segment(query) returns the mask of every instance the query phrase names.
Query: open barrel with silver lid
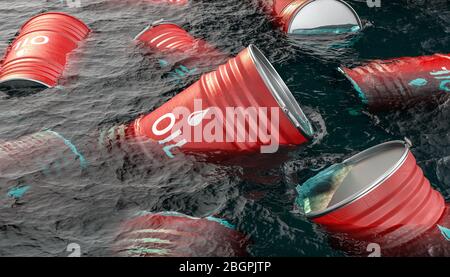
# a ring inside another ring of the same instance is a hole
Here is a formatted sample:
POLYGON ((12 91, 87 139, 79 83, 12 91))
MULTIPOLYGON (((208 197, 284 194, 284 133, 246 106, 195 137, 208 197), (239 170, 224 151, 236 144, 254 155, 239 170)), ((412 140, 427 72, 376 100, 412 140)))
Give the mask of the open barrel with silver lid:
POLYGON ((384 249, 394 248, 408 243, 435 228, 444 215, 446 210, 444 199, 441 194, 432 188, 428 179, 424 177, 423 172, 417 165, 408 142, 400 141, 392 141, 375 146, 321 172, 297 188, 299 195, 297 202, 303 209, 308 218, 321 225, 328 231, 336 233, 344 233, 357 240, 367 241, 380 244, 384 249))
POLYGON ((173 158, 178 151, 210 153, 215 152, 233 153, 242 152, 255 152, 259 150, 263 153, 276 153, 280 146, 296 146, 310 142, 313 138, 315 132, 312 125, 292 93, 275 69, 260 50, 255 45, 251 45, 214 71, 202 75, 198 81, 149 114, 139 117, 130 124, 108 131, 107 135, 102 136, 101 144, 111 144, 110 138, 130 139, 135 138, 145 141, 151 141, 160 145, 167 156, 173 158))
POLYGON ((277 18, 280 25, 285 33, 296 35, 326 35, 333 34, 354 33, 362 30, 362 24, 358 15, 352 7, 344 1, 336 0, 273 0, 272 12, 277 18))

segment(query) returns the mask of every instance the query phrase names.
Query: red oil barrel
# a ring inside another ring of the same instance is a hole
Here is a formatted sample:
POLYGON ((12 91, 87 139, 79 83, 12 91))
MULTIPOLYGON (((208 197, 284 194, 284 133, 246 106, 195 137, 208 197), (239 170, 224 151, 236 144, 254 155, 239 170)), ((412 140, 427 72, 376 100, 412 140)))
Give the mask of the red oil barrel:
POLYGON ((251 45, 236 57, 231 59, 215 71, 205 74, 194 84, 148 115, 140 117, 120 132, 156 142, 161 145, 168 156, 172 158, 177 148, 188 151, 227 151, 244 152, 260 150, 265 153, 275 153, 280 145, 286 146, 299 145, 309 142, 314 132, 313 128, 292 94, 274 68, 257 47, 251 45))
POLYGON ((81 21, 67 14, 51 12, 38 15, 27 21, 21 28, 18 35, 14 40, 7 50, 1 63, 0 76, 0 85, 6 87, 19 89, 32 87, 43 88, 47 88, 56 86, 67 64, 67 55, 72 51, 77 48, 80 42, 85 39, 90 31, 88 27, 81 21))
POLYGON ((224 220, 212 217, 202 218, 191 217, 183 214, 170 212, 164 212, 162 213, 148 213, 132 219, 124 223, 117 236, 113 247, 115 252, 120 256, 168 257, 212 257, 235 256, 246 256, 246 250, 247 238, 242 234, 235 230, 235 227, 224 220))
POLYGON ((428 179, 424 177, 423 172, 417 165, 408 143, 401 141, 393 141, 378 145, 362 152, 346 160, 342 163, 331 167, 312 178, 297 188, 300 195, 297 202, 304 210, 308 218, 321 225, 331 233, 344 233, 357 240, 366 241, 379 244, 384 249, 391 249, 407 244, 435 228, 443 216, 446 208, 442 195, 431 187, 428 179))
MULTIPOLYGON (((272 10, 272 14, 276 17, 284 32, 289 34, 306 35, 318 35, 333 34, 352 33, 357 32, 362 29, 362 24, 360 18, 351 6, 344 1, 336 0, 273 0, 272 10)), ((265 5, 268 5, 266 0, 265 5)))
POLYGON ((446 54, 436 54, 431 56, 409 57, 387 60, 376 60, 364 65, 350 69, 345 67, 338 68, 351 82, 357 91, 363 102, 375 109, 386 109, 398 107, 407 104, 414 103, 418 100, 430 99, 434 95, 450 93, 450 55, 446 54))
POLYGON ((30 135, 25 136, 13 141, 4 142, 0 143, 0 177, 4 178, 18 176, 43 170, 47 172, 62 169, 58 167, 66 166, 73 164, 84 169, 88 165, 85 158, 71 141, 67 139, 60 134, 50 130, 46 130, 30 135))
POLYGON ((135 40, 143 43, 154 51, 159 53, 164 58, 159 61, 163 67, 177 64, 178 66, 173 73, 180 78, 190 75, 197 72, 198 67, 224 63, 229 56, 221 52, 207 42, 201 39, 195 38, 182 28, 175 23, 163 20, 160 20, 153 23, 136 36, 135 40))

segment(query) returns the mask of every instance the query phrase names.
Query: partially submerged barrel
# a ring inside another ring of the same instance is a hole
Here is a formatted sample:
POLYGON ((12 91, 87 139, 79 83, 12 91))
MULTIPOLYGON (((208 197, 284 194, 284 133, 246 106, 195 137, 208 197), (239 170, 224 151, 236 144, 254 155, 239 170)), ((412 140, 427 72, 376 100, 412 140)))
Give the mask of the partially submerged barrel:
POLYGON ((447 95, 450 91, 450 54, 436 54, 430 56, 408 57, 386 60, 374 60, 364 65, 353 68, 342 67, 338 70, 344 74, 354 87, 358 94, 361 100, 371 108, 378 110, 387 110, 413 104, 419 101, 427 100, 440 95, 447 95))
POLYGON ((125 134, 133 134, 137 137, 156 142, 162 146, 165 153, 172 158, 177 150, 209 152, 217 151, 234 152, 254 152, 259 150, 264 153, 275 153, 280 146, 292 146, 304 144, 311 141, 314 132, 313 127, 289 89, 271 64, 256 46, 250 45, 236 57, 231 59, 215 71, 205 74, 194 84, 151 113, 137 119, 121 132, 125 134))
POLYGON ((384 249, 398 247, 416 239, 435 227, 442 218, 446 209, 442 195, 431 187, 429 180, 423 175, 423 171, 417 165, 408 143, 401 141, 392 141, 375 146, 325 170, 298 187, 299 196, 297 202, 304 210, 308 218, 321 225, 327 230, 334 233, 344 233, 355 239, 380 244, 384 249))
POLYGON ((160 20, 154 22, 146 28, 135 37, 135 41, 141 42, 162 57, 159 62, 162 67, 178 65, 173 73, 180 78, 188 76, 197 73, 199 67, 223 63, 228 56, 215 48, 214 46, 202 39, 194 37, 176 23, 164 20, 160 20))
POLYGON ((159 257, 213 257, 236 256, 246 256, 246 251, 247 237, 236 230, 234 226, 225 220, 213 217, 197 218, 174 212, 163 212, 159 213, 145 213, 129 220, 122 225, 114 243, 114 251, 117 255, 122 256, 159 257))
POLYGON ((87 162, 85 158, 72 142, 57 132, 50 130, 45 130, 10 141, 0 143, 0 177, 6 178, 11 177, 15 177, 38 171, 50 172, 53 170, 61 170, 65 167, 69 168, 69 165, 74 165, 74 167, 83 168, 87 167, 87 162))
POLYGON ((273 5, 272 9, 273 15, 277 18, 277 22, 281 25, 283 31, 289 34, 296 35, 321 35, 354 33, 362 30, 362 24, 358 15, 352 7, 344 1, 336 0, 273 0, 273 5))
POLYGON ((0 86, 14 89, 35 88, 42 89, 56 86, 67 64, 67 55, 78 47, 81 41, 86 38, 90 30, 82 21, 70 15, 63 13, 50 12, 38 15, 27 21, 21 28, 17 36, 7 50, 1 63, 0 76, 0 86))

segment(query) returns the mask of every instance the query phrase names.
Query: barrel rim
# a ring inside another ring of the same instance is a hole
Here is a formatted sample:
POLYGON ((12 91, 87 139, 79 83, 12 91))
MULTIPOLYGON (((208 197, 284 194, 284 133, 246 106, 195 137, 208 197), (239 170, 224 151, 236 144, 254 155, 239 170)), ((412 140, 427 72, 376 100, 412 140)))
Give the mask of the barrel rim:
MULTIPOLYGON (((286 32, 291 35, 295 35, 294 34, 290 34, 289 32, 294 19, 301 10, 308 5, 316 1, 314 0, 310 0, 312 1, 308 1, 299 6, 295 12, 294 12, 289 21, 287 28, 286 27, 286 32)), ((349 8, 350 10, 354 15, 357 20, 358 25, 360 29, 364 28, 361 20, 358 14, 352 6, 346 2, 342 0, 333 0, 339 2, 340 2, 349 8)))
POLYGON ((314 128, 295 98, 277 71, 260 50, 255 45, 251 44, 248 46, 250 56, 254 63, 259 74, 284 113, 295 127, 298 130, 306 137, 310 139, 315 133, 314 128), (278 89, 272 84, 277 82, 278 89))
MULTIPOLYGON (((10 85, 6 84, 9 82, 16 81, 27 81, 35 83, 43 86, 44 88, 45 89, 52 88, 52 86, 45 83, 44 82, 29 78, 12 78, 10 79, 0 80, 0 86, 4 86, 8 87, 10 85)), ((27 87, 22 87, 25 88, 29 88, 27 87)))
MULTIPOLYGON (((307 5, 315 1, 316 0, 307 0, 304 2, 299 4, 299 6, 295 8, 294 12, 292 14, 289 19, 287 26, 285 27, 286 32, 289 33, 290 26, 292 25, 293 20, 300 11, 307 5)), ((295 4, 296 1, 297 3, 297 0, 295 0, 290 3, 281 11, 281 15, 283 15, 290 6, 290 5, 295 4)))
POLYGON ((134 40, 139 40, 140 36, 141 36, 146 33, 146 32, 154 27, 162 25, 174 25, 181 28, 180 25, 171 21, 163 19, 161 19, 156 21, 155 21, 150 24, 146 27, 139 33, 134 37, 134 40))
POLYGON ((364 189, 343 200, 336 204, 321 211, 308 213, 306 217, 310 219, 318 218, 331 213, 339 209, 349 205, 353 203, 362 198, 374 190, 378 187, 394 174, 406 162, 407 158, 411 153, 410 148, 411 145, 409 141, 399 140, 395 140, 382 143, 369 148, 343 161, 342 163, 353 163, 358 162, 382 150, 391 145, 397 144, 397 145, 401 144, 405 149, 405 150, 401 158, 393 166, 377 179, 370 184, 364 189))
POLYGON ((358 96, 363 103, 363 104, 368 105, 369 103, 369 99, 367 95, 362 89, 358 83, 345 71, 348 70, 350 71, 353 70, 342 66, 337 67, 337 71, 344 75, 348 82, 349 81, 352 85, 354 89, 355 89, 358 94, 358 96))

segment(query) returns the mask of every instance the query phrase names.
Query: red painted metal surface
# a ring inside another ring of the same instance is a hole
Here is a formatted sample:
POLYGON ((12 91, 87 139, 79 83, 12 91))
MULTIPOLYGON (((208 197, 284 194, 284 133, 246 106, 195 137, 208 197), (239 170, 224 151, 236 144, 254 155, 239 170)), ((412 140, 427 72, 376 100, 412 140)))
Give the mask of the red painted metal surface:
POLYGON ((450 93, 450 54, 436 54, 431 56, 409 57, 387 60, 376 60, 364 65, 350 69, 344 67, 340 69, 352 83, 358 92, 363 101, 373 108, 380 109, 387 109, 414 102, 418 100, 429 98, 435 95, 450 93))
POLYGON ((66 66, 67 60, 67 55, 72 51, 77 48, 79 43, 86 38, 90 30, 83 22, 67 14, 51 12, 38 15, 27 21, 21 28, 18 35, 14 40, 7 50, 1 63, 0 78, 0 84, 9 87, 19 88, 28 87, 51 87, 56 86, 66 66))
POLYGON ((442 195, 431 187, 428 179, 424 177, 423 172, 417 165, 413 155, 408 148, 406 157, 399 167, 367 193, 344 205, 313 218, 313 221, 321 225, 327 230, 334 233, 345 233, 358 240, 378 243, 385 249, 398 247, 416 239, 435 227, 442 218, 446 209, 442 195))
POLYGON ((342 233, 329 233, 329 241, 332 247, 345 251, 347 255, 357 256, 396 257, 448 257, 450 254, 450 239, 448 234, 443 234, 439 227, 450 229, 450 204, 447 204, 443 215, 437 224, 433 226, 428 230, 415 238, 405 243, 392 247, 384 241, 377 245, 371 240, 359 241, 361 240, 356 240, 352 237, 342 233))
POLYGON ((174 257, 192 257, 199 256, 203 257, 220 256, 246 256, 246 250, 247 238, 242 234, 235 230, 231 226, 220 224, 221 220, 216 221, 206 218, 195 218, 176 213, 154 213, 140 216, 139 216, 124 223, 116 239, 114 247, 115 252, 121 256, 174 257))
POLYGON ((289 26, 293 18, 298 12, 299 10, 309 3, 313 1, 314 0, 274 0, 273 6, 273 10, 274 14, 278 17, 279 23, 282 27, 283 31, 287 33, 289 29, 289 26))
POLYGON ((171 157, 174 150, 179 149, 191 151, 254 151, 270 144, 285 145, 298 145, 308 142, 313 132, 310 123, 304 115, 291 93, 275 70, 259 50, 254 46, 249 46, 236 57, 231 59, 215 71, 203 75, 200 80, 148 115, 139 118, 130 125, 123 133, 151 140, 160 143, 167 155, 171 157), (211 127, 222 134, 222 139, 209 140, 205 133, 212 134, 211 127), (226 117, 230 115, 229 109, 248 116, 240 120, 232 115, 233 120, 226 117), (239 140, 238 133, 242 135, 239 140))
POLYGON ((182 28, 175 23, 164 21, 157 21, 145 29, 139 34, 136 36, 135 40, 143 43, 163 56, 166 63, 170 64, 174 64, 182 60, 183 66, 191 70, 201 65, 208 65, 213 63, 216 61, 222 61, 227 55, 222 53, 207 42, 201 39, 195 38, 182 28))
POLYGON ((425 257, 429 256, 434 257, 449 257, 450 253, 450 241, 448 237, 441 232, 439 226, 449 229, 450 227, 450 204, 447 204, 443 215, 439 221, 435 226, 419 237, 407 244, 393 249, 386 249, 383 254, 386 256, 414 256, 425 257))
POLYGON ((146 28, 146 29, 136 36, 135 40, 143 42, 152 48, 156 49, 162 52, 171 51, 179 51, 180 53, 186 51, 190 51, 196 47, 197 40, 193 37, 186 31, 174 23, 166 22, 162 22, 155 25, 153 24, 146 28))

